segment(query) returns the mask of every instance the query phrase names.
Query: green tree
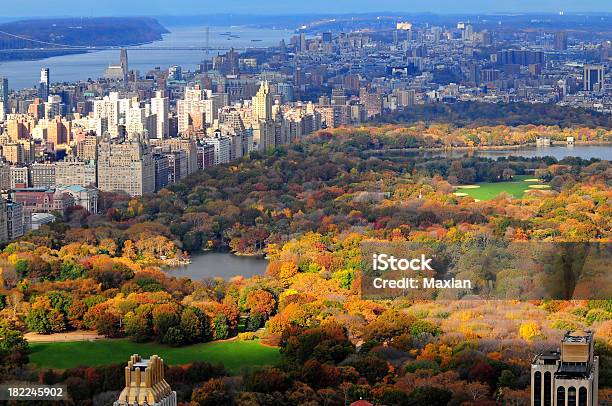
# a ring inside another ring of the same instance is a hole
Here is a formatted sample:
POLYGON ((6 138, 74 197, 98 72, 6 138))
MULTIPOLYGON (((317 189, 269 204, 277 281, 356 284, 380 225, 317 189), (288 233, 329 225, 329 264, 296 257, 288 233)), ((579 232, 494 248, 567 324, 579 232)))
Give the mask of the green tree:
POLYGON ((28 343, 21 332, 11 327, 8 322, 0 322, 0 370, 8 370, 28 363, 28 358, 29 348, 28 343))
POLYGON ((31 331, 43 334, 49 334, 51 331, 50 323, 47 317, 47 310, 43 308, 37 307, 39 308, 31 308, 27 315, 25 319, 26 325, 30 331, 31 331))
POLYGON ((185 342, 185 337, 181 328, 177 326, 173 326, 168 329, 162 340, 162 343, 167 344, 171 346, 182 346, 185 342))
POLYGON ((207 315, 202 312, 199 308, 193 307, 189 307, 184 309, 181 315, 180 327, 184 334, 185 342, 194 343, 207 341, 210 337, 210 329, 207 315))
POLYGON ((413 391, 410 395, 410 399, 407 405, 414 406, 428 405, 429 406, 447 406, 452 396, 452 393, 446 390, 441 389, 432 387, 419 387, 413 391))
POLYGON ((251 313, 246 321, 245 330, 251 332, 257 331, 260 327, 261 328, 264 323, 265 319, 264 318, 261 314, 257 313, 251 313))
POLYGON ((229 325, 227 317, 223 314, 219 314, 214 318, 215 337, 213 337, 217 340, 221 340, 226 339, 229 337, 230 328, 229 330, 229 325))
POLYGON ((150 340, 152 336, 152 329, 150 317, 142 311, 138 312, 129 312, 124 319, 124 330, 126 335, 135 342, 145 342, 150 340))

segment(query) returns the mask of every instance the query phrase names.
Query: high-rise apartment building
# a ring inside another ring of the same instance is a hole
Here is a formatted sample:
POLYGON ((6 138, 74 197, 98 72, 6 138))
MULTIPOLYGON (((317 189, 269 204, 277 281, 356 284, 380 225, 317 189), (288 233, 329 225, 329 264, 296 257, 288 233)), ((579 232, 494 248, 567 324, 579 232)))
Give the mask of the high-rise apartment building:
POLYGON ((603 65, 597 64, 595 65, 591 64, 587 64, 584 66, 583 77, 584 90, 589 92, 594 91, 601 91, 603 88, 605 77, 605 69, 603 65))
POLYGON ((599 357, 594 355, 593 332, 580 330, 566 333, 561 342, 561 351, 551 351, 540 354, 534 358, 531 367, 531 406, 598 406, 598 389, 599 357))
POLYGON ((29 188, 29 170, 27 166, 10 166, 10 183, 11 189, 25 188, 29 188))
POLYGON ((124 192, 131 196, 138 196, 155 191, 155 165, 149 144, 139 136, 126 139, 112 139, 105 137, 101 138, 98 148, 98 188, 103 191, 115 191, 124 192))
POLYGON ((27 112, 28 115, 36 119, 42 119, 44 116, 44 109, 45 109, 44 105, 44 101, 40 98, 37 97, 28 105, 27 112))
POLYGON ((168 182, 173 183, 178 181, 184 178, 188 175, 188 167, 187 156, 184 150, 177 150, 164 154, 168 162, 168 182))
POLYGON ((212 145, 214 149, 214 164, 216 165, 230 162, 230 158, 231 142, 230 138, 222 135, 220 131, 216 131, 212 137, 207 137, 202 140, 205 144, 212 145))
POLYGON ((10 184, 10 165, 9 165, 5 163, 0 163, 0 190, 5 191, 9 190, 11 185, 10 184))
MULTIPOLYGON (((118 135, 118 126, 120 118, 120 101, 118 93, 112 92, 110 94, 102 99, 94 101, 94 119, 107 119, 107 129, 111 135, 118 135)), ((98 134, 98 136, 102 136, 104 134, 98 134)))
POLYGON ((141 106, 138 101, 132 101, 131 106, 127 109, 126 114, 125 130, 128 136, 143 134, 146 134, 147 138, 152 139, 158 138, 157 135, 157 121, 156 116, 151 114, 150 105, 141 106))
POLYGON ((50 188, 56 184, 55 168, 56 169, 55 163, 46 163, 33 163, 30 167, 30 183, 32 187, 37 188, 50 188))
POLYGON ((6 236, 8 241, 11 241, 24 235, 26 228, 26 222, 24 217, 24 213, 22 204, 16 202, 8 201, 6 204, 6 222, 7 234, 6 236))
POLYGON ((9 144, 2 145, 2 156, 6 162, 16 165, 21 164, 26 164, 31 162, 31 149, 27 147, 31 147, 31 142, 24 140, 18 140, 20 141, 9 144))
POLYGON ((206 120, 205 117, 205 107, 203 91, 199 85, 195 85, 197 86, 185 88, 184 99, 177 101, 178 129, 179 134, 186 134, 191 129, 196 130, 204 128, 206 120))
POLYGON ((272 120, 272 107, 273 101, 268 82, 264 81, 261 85, 259 90, 256 95, 252 98, 253 114, 254 118, 258 120, 272 120))
POLYGON ((60 145, 66 144, 72 141, 72 122, 58 115, 52 119, 48 121, 47 128, 47 141, 53 144, 54 148, 60 145))
POLYGON ((48 119, 52 119, 65 113, 65 105, 62 100, 61 96, 57 95, 49 95, 46 102, 44 104, 44 117, 48 119))
POLYGON ((160 139, 164 139, 169 137, 169 99, 165 96, 163 91, 157 91, 155 95, 151 100, 151 114, 154 114, 156 118, 156 138, 160 139))
POLYGON ((18 114, 14 115, 10 114, 8 118, 6 126, 6 130, 10 141, 15 142, 19 140, 26 139, 30 139, 30 133, 34 126, 35 126, 35 122, 32 118, 25 115, 18 114))
POLYGON ((166 155, 161 153, 154 153, 153 157, 155 164, 155 192, 160 190, 168 185, 169 177, 169 164, 168 159, 166 155))
POLYGON ((567 50, 568 44, 568 39, 567 32, 563 31, 559 31, 561 32, 556 32, 554 35, 554 49, 557 50, 562 51, 567 50))
POLYGON ((215 149, 213 145, 209 144, 205 144, 203 145, 199 145, 197 155, 198 153, 198 167, 200 170, 205 169, 211 167, 215 164, 215 149))
POLYGON ((144 359, 138 355, 132 355, 125 369, 125 386, 113 406, 132 406, 137 405, 160 406, 177 406, 177 393, 171 389, 165 378, 164 361, 156 355, 148 359, 144 359))
POLYGON ((275 123, 272 121, 259 120, 258 122, 254 123, 252 127, 253 133, 253 138, 254 148, 260 151, 266 151, 272 149, 276 146, 275 141, 276 138, 275 133, 275 123))
POLYGON ((128 59, 127 49, 123 48, 125 49, 121 49, 120 54, 120 64, 123 76, 123 80, 126 84, 128 81, 129 70, 128 59))
POLYGON ((96 161, 97 159, 98 137, 94 135, 87 135, 77 143, 77 157, 82 161, 87 162, 92 161, 96 161))
POLYGON ((198 170, 197 159, 197 143, 193 138, 181 137, 179 138, 171 138, 164 140, 160 145, 159 141, 156 145, 161 146, 164 152, 175 152, 180 151, 184 152, 185 162, 186 166, 184 172, 185 176, 195 172, 198 170))
POLYGON ((8 84, 8 79, 5 77, 0 77, 0 121, 4 121, 6 113, 10 111, 9 107, 8 84))
POLYGON ((4 198, 0 197, 0 243, 3 243, 9 241, 8 235, 7 218, 7 202, 4 198))
POLYGON ((55 162, 55 184, 66 186, 76 185, 84 187, 95 186, 97 185, 97 173, 96 162, 93 160, 82 160, 72 157, 67 157, 63 161, 55 162))
POLYGON ((49 68, 42 68, 40 73, 40 77, 38 91, 38 97, 43 100, 47 100, 50 93, 50 72, 49 68))

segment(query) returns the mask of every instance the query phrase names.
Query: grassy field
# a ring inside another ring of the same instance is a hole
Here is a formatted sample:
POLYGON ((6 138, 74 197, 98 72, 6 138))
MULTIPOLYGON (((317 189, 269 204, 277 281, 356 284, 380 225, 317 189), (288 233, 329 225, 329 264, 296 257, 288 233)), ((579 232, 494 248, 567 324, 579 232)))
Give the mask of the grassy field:
POLYGON ((76 342, 31 343, 30 363, 39 368, 66 369, 82 365, 93 366, 122 363, 127 361, 132 354, 138 354, 145 357, 156 354, 163 358, 167 365, 181 365, 190 363, 194 361, 206 361, 214 364, 221 363, 231 372, 238 373, 243 367, 257 367, 267 365, 275 365, 280 361, 280 355, 278 349, 262 345, 257 341, 232 341, 204 343, 179 348, 175 348, 153 343, 136 343, 124 339, 104 340, 76 342))
POLYGON ((519 175, 521 176, 515 176, 512 181, 491 183, 491 182, 478 183, 479 188, 463 188, 460 186, 456 189, 460 193, 464 193, 478 200, 491 200, 503 192, 518 198, 522 198, 526 191, 531 190, 530 186, 533 185, 542 184, 539 182, 527 182, 524 180, 533 178, 533 176, 519 175))

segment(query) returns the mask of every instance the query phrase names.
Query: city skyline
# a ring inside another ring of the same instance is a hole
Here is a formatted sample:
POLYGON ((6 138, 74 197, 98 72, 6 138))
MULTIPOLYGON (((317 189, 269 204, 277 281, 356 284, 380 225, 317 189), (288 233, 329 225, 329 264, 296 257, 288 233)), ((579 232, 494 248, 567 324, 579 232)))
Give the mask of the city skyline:
POLYGON ((535 2, 524 0, 514 1, 510 4, 506 2, 491 2, 487 0, 476 0, 460 2, 446 0, 406 2, 395 0, 382 0, 374 3, 363 0, 337 0, 332 5, 322 0, 316 0, 301 4, 284 4, 267 0, 258 1, 257 13, 253 13, 253 2, 241 0, 225 4, 210 1, 180 0, 172 3, 156 0, 149 1, 139 0, 131 2, 129 6, 118 0, 94 3, 76 3, 70 0, 58 0, 52 10, 45 9, 41 14, 41 1, 31 0, 12 5, 7 3, 3 8, 3 15, 10 18, 40 16, 97 16, 120 15, 193 15, 193 12, 208 12, 212 14, 221 14, 225 13, 238 14, 271 15, 294 14, 330 14, 334 13, 349 14, 357 10, 361 13, 387 12, 448 14, 463 13, 473 14, 504 13, 557 13, 612 12, 612 3, 602 0, 586 0, 578 3, 570 0, 546 0, 535 2))
POLYGON ((453 406, 612 406, 612 207, 612 12, 602 0, 513 2, 522 12, 493 12, 511 2, 424 0, 339 1, 292 4, 240 0, 214 5, 208 0, 79 2, 64 0, 47 3, 26 0, 19 7, 4 6, 0 34, 0 400, 55 400, 67 405, 160 406, 198 405, 453 406))

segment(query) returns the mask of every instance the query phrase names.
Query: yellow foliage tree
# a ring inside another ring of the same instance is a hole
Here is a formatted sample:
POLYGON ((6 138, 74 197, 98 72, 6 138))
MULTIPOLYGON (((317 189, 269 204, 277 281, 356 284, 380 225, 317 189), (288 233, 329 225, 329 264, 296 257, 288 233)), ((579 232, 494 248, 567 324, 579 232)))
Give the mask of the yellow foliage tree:
POLYGON ((541 336, 541 331, 539 326, 534 320, 530 320, 522 323, 519 330, 519 334, 524 340, 531 341, 537 337, 541 336))

